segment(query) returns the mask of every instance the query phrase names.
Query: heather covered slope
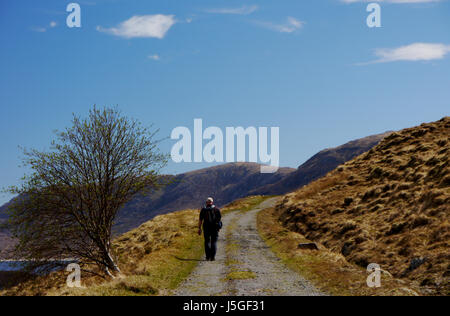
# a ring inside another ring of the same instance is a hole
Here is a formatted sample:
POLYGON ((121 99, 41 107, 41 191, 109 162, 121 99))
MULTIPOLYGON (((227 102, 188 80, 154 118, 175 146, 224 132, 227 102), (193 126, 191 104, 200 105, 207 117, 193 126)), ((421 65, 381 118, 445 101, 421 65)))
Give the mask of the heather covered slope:
POLYGON ((450 247, 450 172, 449 161, 450 139, 450 118, 447 117, 437 122, 403 130, 387 137, 377 146, 368 152, 341 166, 324 177, 286 196, 278 206, 279 218, 286 227, 303 235, 309 239, 321 243, 328 248, 345 256, 347 260, 364 267, 371 263, 376 263, 396 277, 421 287, 423 294, 450 295, 450 247))
POLYGON ((315 155, 299 167, 296 171, 289 174, 280 181, 263 186, 251 192, 251 194, 266 194, 275 195, 284 194, 293 191, 318 179, 334 169, 338 166, 366 152, 378 144, 382 139, 390 134, 390 132, 374 135, 352 141, 340 146, 323 150, 315 155))

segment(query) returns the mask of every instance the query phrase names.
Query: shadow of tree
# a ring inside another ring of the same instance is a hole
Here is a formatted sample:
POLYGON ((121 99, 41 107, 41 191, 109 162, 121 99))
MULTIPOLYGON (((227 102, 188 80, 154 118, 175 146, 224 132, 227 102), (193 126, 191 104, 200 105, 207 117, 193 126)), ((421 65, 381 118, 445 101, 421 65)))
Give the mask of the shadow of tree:
POLYGON ((34 276, 31 275, 24 272, 12 271, 0 271, 0 290, 7 290, 26 281, 31 280, 34 276))

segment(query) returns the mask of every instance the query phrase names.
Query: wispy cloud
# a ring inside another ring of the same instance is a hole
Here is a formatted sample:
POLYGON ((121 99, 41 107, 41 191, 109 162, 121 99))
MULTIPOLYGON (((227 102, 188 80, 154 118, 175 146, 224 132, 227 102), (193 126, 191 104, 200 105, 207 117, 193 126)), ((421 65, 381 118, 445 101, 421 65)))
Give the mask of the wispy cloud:
POLYGON ((35 32, 43 33, 47 31, 48 30, 44 27, 32 27, 31 30, 35 32))
POLYGON ((176 22, 174 15, 165 15, 160 14, 156 15, 134 16, 115 27, 109 28, 104 28, 100 26, 96 26, 98 31, 103 32, 117 36, 127 38, 156 38, 160 39, 164 38, 166 34, 169 30, 176 22))
POLYGON ((219 14, 225 14, 244 15, 248 15, 258 10, 260 8, 256 5, 252 5, 250 6, 244 5, 244 6, 236 8, 216 8, 203 10, 208 13, 219 14))
POLYGON ((260 26, 279 32, 284 33, 291 33, 297 30, 302 28, 304 26, 305 22, 304 22, 292 17, 288 17, 285 23, 277 24, 272 22, 262 21, 256 21, 255 23, 260 26))
POLYGON ((427 3, 436 2, 440 2, 443 0, 340 0, 341 2, 348 3, 367 2, 377 2, 396 3, 400 4, 415 3, 427 3))
POLYGON ((47 26, 45 27, 32 27, 31 30, 37 32, 42 33, 46 32, 48 28, 50 28, 55 28, 58 24, 57 22, 53 21, 51 21, 48 25, 48 27, 47 26))
POLYGON ((379 58, 375 60, 370 62, 356 64, 359 65, 365 65, 377 63, 384 63, 402 61, 408 61, 412 62, 419 61, 427 61, 443 59, 446 55, 450 53, 450 45, 439 43, 414 43, 409 45, 396 48, 380 48, 375 50, 375 55, 379 58))
POLYGON ((152 54, 154 55, 149 55, 148 58, 149 59, 156 61, 159 61, 160 60, 160 56, 157 54, 152 54))

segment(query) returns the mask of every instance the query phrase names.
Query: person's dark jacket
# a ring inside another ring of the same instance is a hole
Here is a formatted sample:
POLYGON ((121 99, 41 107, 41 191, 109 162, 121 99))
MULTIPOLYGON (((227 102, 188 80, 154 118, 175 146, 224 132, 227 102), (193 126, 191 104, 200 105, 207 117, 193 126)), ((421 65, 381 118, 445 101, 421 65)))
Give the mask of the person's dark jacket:
POLYGON ((208 207, 204 207, 200 212, 200 218, 203 222, 203 230, 206 231, 218 231, 220 230, 219 223, 221 223, 221 213, 219 209, 213 205, 214 206, 208 207))

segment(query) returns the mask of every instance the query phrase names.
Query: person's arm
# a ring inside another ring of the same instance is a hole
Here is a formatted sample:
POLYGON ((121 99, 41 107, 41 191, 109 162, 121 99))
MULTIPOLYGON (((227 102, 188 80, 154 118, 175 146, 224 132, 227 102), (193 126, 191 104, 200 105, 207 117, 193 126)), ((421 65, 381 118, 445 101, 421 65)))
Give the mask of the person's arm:
POLYGON ((221 221, 221 213, 220 209, 216 208, 217 210, 218 217, 218 221, 221 221))
POLYGON ((201 235, 202 233, 202 222, 203 222, 200 218, 198 228, 198 234, 201 235))
POLYGON ((202 230, 203 216, 203 208, 200 213, 198 228, 198 234, 200 235, 202 234, 202 230))

